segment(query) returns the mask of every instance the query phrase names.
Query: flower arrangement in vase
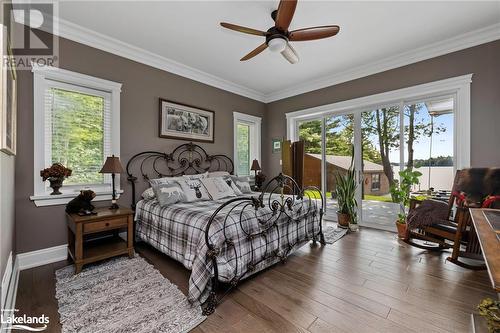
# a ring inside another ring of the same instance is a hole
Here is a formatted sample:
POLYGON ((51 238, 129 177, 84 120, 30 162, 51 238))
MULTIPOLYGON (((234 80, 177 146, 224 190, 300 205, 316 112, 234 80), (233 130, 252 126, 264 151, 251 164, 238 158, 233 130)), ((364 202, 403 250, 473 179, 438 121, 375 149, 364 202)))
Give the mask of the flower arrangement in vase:
POLYGON ((63 194, 58 190, 62 187, 64 179, 72 175, 72 170, 66 167, 59 163, 55 163, 50 167, 44 169, 40 171, 40 175, 44 181, 49 180, 50 186, 53 190, 52 195, 58 195, 63 194))

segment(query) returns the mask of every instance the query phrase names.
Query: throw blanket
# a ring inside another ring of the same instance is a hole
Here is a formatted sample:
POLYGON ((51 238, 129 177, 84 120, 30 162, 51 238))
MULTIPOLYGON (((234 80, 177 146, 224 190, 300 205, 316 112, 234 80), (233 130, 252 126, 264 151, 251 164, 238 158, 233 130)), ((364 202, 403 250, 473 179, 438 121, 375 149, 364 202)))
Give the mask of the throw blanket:
POLYGON ((407 224, 409 229, 419 228, 439 223, 444 224, 448 224, 448 205, 446 202, 435 200, 424 200, 421 204, 416 207, 409 212, 407 218, 407 224))

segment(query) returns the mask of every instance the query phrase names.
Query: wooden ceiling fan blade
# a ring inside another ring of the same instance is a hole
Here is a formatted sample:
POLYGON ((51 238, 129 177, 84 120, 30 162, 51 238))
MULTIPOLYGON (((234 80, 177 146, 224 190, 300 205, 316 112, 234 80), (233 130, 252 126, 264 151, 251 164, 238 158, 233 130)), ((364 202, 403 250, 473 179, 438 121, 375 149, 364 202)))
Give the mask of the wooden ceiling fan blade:
POLYGON ((221 22, 220 25, 225 28, 236 31, 244 33, 249 34, 260 36, 266 36, 266 32, 250 28, 237 25, 229 23, 223 22, 221 22))
POLYGON ((289 27, 293 17, 297 4, 297 0, 281 0, 277 10, 275 23, 275 27, 283 32, 287 32, 289 27))
POLYGON ((281 52, 284 58, 292 64, 294 64, 298 62, 299 61, 299 57, 297 53, 294 48, 289 44, 291 43, 287 43, 285 50, 281 52))
POLYGON ((331 37, 336 35, 340 31, 340 27, 336 25, 332 25, 330 26, 322 26, 316 27, 306 28, 295 30, 290 32, 288 38, 291 41, 305 41, 314 40, 331 37))
POLYGON ((246 55, 239 60, 241 61, 245 61, 250 59, 254 57, 263 51, 268 47, 266 43, 263 43, 246 55))

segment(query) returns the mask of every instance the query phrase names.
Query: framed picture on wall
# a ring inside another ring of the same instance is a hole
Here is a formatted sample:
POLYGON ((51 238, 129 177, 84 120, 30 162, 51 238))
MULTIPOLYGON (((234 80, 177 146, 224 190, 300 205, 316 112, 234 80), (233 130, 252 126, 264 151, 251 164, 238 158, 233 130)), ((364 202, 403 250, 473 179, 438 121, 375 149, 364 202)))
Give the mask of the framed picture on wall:
POLYGON ((163 138, 169 138, 183 140, 206 142, 214 143, 215 112, 166 100, 160 98, 159 136, 163 138))
POLYGON ((272 153, 276 153, 281 152, 282 139, 281 139, 276 138, 272 139, 272 153))
POLYGON ((17 132, 16 128, 17 112, 17 74, 14 64, 12 50, 8 41, 4 27, 2 25, 0 40, 0 48, 2 52, 2 60, 0 66, 1 79, 0 80, 1 101, 0 134, 0 150, 8 154, 15 155, 16 153, 16 138, 17 132))

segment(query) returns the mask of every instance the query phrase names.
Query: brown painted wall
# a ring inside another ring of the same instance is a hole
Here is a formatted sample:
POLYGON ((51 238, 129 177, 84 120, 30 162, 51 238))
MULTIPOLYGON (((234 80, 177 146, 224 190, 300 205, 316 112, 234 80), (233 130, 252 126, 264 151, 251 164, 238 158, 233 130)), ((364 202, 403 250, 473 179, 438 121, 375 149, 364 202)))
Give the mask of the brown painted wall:
POLYGON ((268 104, 266 114, 262 153, 263 165, 263 172, 270 175, 277 174, 281 169, 279 162, 281 154, 272 154, 271 138, 286 137, 286 124, 285 113, 356 98, 466 74, 473 73, 471 89, 471 160, 472 166, 500 166, 500 137, 498 128, 500 123, 500 41, 496 41, 413 64, 307 93, 278 101, 268 104))
MULTIPOLYGON (((236 111, 263 117, 265 110, 265 104, 219 89, 92 48, 64 39, 60 39, 60 67, 66 69, 122 83, 121 104, 121 157, 123 164, 135 153, 149 149, 167 151, 183 142, 158 137, 158 121, 159 97, 204 108, 215 111, 216 123, 215 144, 200 144, 210 153, 219 153, 233 156, 233 119, 232 112, 236 111)), ((33 84, 32 73, 28 71, 19 71, 18 140, 18 152, 16 166, 16 246, 19 253, 60 245, 67 243, 64 206, 37 207, 28 199, 33 193, 33 84)), ((130 202, 130 188, 122 176, 122 187, 125 191, 118 203, 129 206, 130 202)))

